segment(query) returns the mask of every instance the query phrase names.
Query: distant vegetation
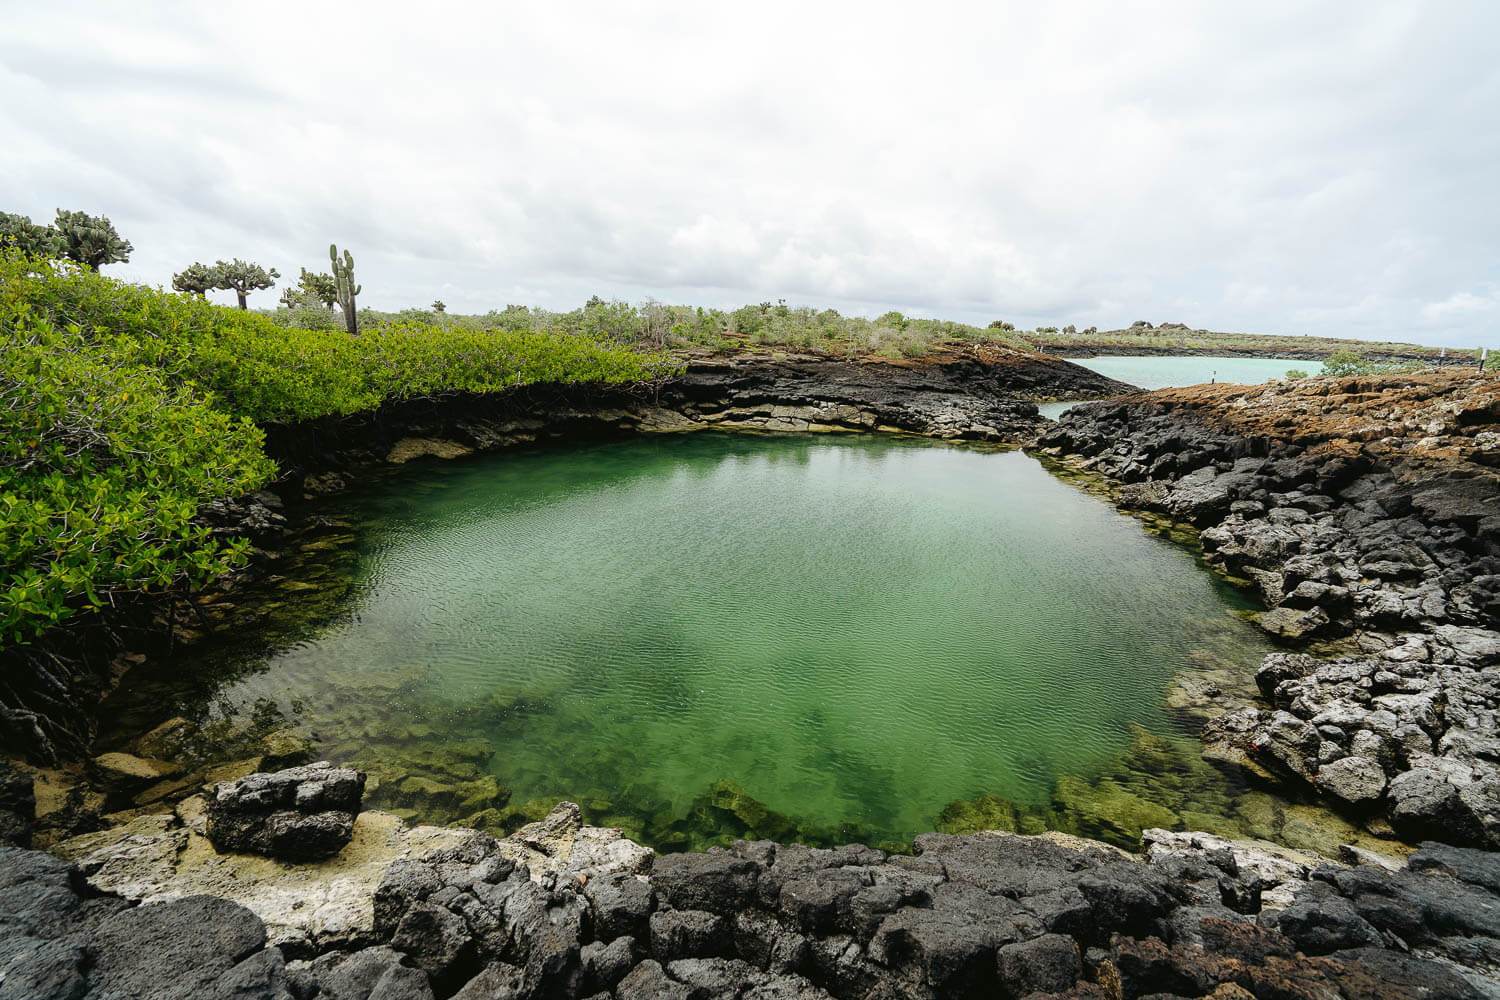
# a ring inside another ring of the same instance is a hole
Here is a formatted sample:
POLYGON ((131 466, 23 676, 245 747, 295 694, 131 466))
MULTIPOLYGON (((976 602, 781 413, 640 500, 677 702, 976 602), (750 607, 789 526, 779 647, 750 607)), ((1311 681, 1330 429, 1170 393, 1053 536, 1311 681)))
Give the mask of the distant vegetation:
POLYGON ((1170 354, 1173 350, 1220 351, 1231 354, 1248 351, 1325 356, 1344 351, 1385 357, 1438 358, 1443 348, 1400 342, 1368 341, 1330 337, 1228 333, 1192 329, 1181 323, 1154 325, 1139 321, 1130 328, 1101 332, 1092 327, 1080 332, 1066 326, 1060 331, 1049 326, 1020 334, 1028 343, 1040 350, 1087 350, 1107 355, 1111 348, 1135 348, 1170 354))
POLYGON ((244 542, 215 540, 197 518, 208 504, 252 490, 274 475, 258 424, 358 412, 395 400, 453 392, 491 392, 533 382, 638 381, 671 370, 667 359, 601 338, 554 330, 467 329, 402 319, 352 338, 342 330, 290 330, 259 313, 219 307, 196 296, 171 294, 103 277, 86 266, 45 260, 13 247, 0 250, 0 642, 23 641, 82 609, 102 607, 121 593, 200 585, 244 561, 244 542))
MULTIPOLYGON (((952 321, 911 317, 892 310, 874 319, 843 315, 836 310, 763 302, 732 310, 672 305, 651 301, 638 305, 594 297, 581 307, 567 312, 514 304, 476 316, 449 312, 446 306, 388 312, 364 308, 357 310, 360 324, 374 327, 403 322, 424 322, 452 329, 561 330, 647 347, 725 353, 802 351, 843 357, 873 355, 893 359, 926 357, 942 342, 993 344, 1024 350, 1107 353, 1123 348, 1169 352, 1181 349, 1235 352, 1253 351, 1326 355, 1345 350, 1378 357, 1437 358, 1441 349, 1412 344, 1313 337, 1283 337, 1197 331, 1167 327, 1099 332, 1096 328, 1044 327, 1028 331, 1004 320, 983 327, 952 321)), ((269 313, 273 321, 286 327, 315 330, 337 327, 320 296, 307 290, 295 305, 269 313)))
MULTIPOLYGON (((595 297, 578 309, 560 312, 514 304, 476 316, 448 312, 446 307, 385 312, 363 308, 358 310, 360 325, 375 328, 413 321, 454 330, 557 331, 651 349, 696 348, 728 353, 760 349, 813 351, 841 356, 874 354, 892 359, 925 357, 939 342, 950 341, 997 343, 1028 350, 1026 338, 1013 330, 987 329, 956 322, 908 317, 899 312, 888 312, 875 319, 844 316, 837 311, 766 302, 731 310, 668 305, 651 300, 639 306, 595 297)), ((294 308, 282 308, 269 315, 274 322, 291 328, 321 331, 336 326, 331 313, 310 293, 294 308)))

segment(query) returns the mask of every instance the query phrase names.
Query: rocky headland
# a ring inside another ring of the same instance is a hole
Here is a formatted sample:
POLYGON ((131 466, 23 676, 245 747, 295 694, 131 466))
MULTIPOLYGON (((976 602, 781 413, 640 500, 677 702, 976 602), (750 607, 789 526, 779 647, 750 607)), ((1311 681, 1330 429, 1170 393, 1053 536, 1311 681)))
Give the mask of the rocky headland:
POLYGON ((1211 721, 1203 733, 1209 756, 1269 778, 1296 782, 1337 807, 1405 837, 1500 849, 1500 423, 1500 379, 1456 369, 1440 374, 1305 380, 1256 386, 1200 386, 1075 407, 1037 441, 1040 451, 1111 478, 1122 507, 1168 515, 1197 527, 1208 562, 1257 590, 1269 609, 1258 618, 1262 627, 1295 648, 1268 656, 1255 677, 1266 704, 1244 706, 1211 721))

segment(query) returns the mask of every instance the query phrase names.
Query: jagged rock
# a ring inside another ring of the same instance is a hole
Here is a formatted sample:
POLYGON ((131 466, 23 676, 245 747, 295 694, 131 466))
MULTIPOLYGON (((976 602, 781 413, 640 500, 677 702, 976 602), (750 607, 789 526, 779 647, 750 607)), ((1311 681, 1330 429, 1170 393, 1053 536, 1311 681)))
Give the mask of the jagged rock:
POLYGON ((1422 757, 1413 761, 1409 769, 1390 781, 1391 819, 1397 829, 1413 839, 1431 838, 1466 844, 1482 844, 1492 849, 1500 849, 1500 774, 1493 765, 1475 765, 1438 757, 1422 757))
POLYGON ((762 865, 721 850, 712 850, 707 853, 666 855, 656 861, 652 871, 652 884, 668 904, 677 909, 709 909, 718 912, 738 909, 754 900, 762 865))
POLYGON ((1066 935, 1048 934, 1030 940, 1004 946, 997 952, 998 972, 1001 985, 1013 996, 1022 997, 1034 993, 1060 993, 1073 987, 1082 974, 1081 956, 1076 942, 1066 935))
POLYGON ((654 912, 649 919, 650 949, 654 958, 664 962, 679 958, 701 958, 722 955, 730 944, 730 935, 722 917, 710 912, 694 910, 654 912))
POLYGON ((338 853, 350 839, 363 794, 365 774, 322 762, 269 774, 259 773, 217 785, 208 805, 205 830, 209 839, 220 851, 237 851, 296 861, 320 859, 338 853))
POLYGON ((388 947, 378 946, 352 952, 329 952, 308 963, 295 963, 289 970, 289 978, 298 988, 299 997, 316 997, 328 1000, 435 1000, 427 977, 422 971, 402 964, 401 956, 388 947))

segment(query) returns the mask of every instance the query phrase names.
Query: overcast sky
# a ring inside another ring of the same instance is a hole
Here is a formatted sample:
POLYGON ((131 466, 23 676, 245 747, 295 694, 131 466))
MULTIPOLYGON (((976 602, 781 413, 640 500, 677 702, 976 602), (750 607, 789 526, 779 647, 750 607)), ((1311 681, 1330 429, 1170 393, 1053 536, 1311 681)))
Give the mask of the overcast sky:
POLYGON ((161 285, 190 261, 243 256, 295 277, 300 266, 326 271, 328 242, 353 250, 364 304, 389 310, 444 299, 452 311, 479 312, 513 303, 572 309, 590 295, 724 306, 776 298, 874 315, 887 309, 972 321, 1115 327, 1143 318, 1224 330, 1357 336, 1500 346, 1500 6, 1494 2, 1015 3, 493 4, 298 4, 0 3, 0 208, 49 221, 58 206, 108 215, 137 249, 105 273, 161 285))

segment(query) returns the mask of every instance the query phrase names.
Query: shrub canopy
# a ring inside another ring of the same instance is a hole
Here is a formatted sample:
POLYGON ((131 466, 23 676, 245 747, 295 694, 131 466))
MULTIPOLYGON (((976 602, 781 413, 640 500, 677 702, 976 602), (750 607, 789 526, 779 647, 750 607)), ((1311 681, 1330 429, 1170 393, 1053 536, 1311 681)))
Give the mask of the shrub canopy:
POLYGON ((286 329, 264 316, 110 279, 84 268, 31 258, 14 249, 0 251, 0 644, 26 640, 82 609, 101 607, 123 592, 201 585, 245 561, 246 541, 214 539, 198 517, 209 503, 239 496, 266 483, 275 473, 258 425, 356 413, 399 399, 455 392, 494 392, 533 382, 636 381, 664 372, 667 361, 602 340, 559 333, 444 329, 413 321, 375 329, 355 341, 342 332, 286 329))

